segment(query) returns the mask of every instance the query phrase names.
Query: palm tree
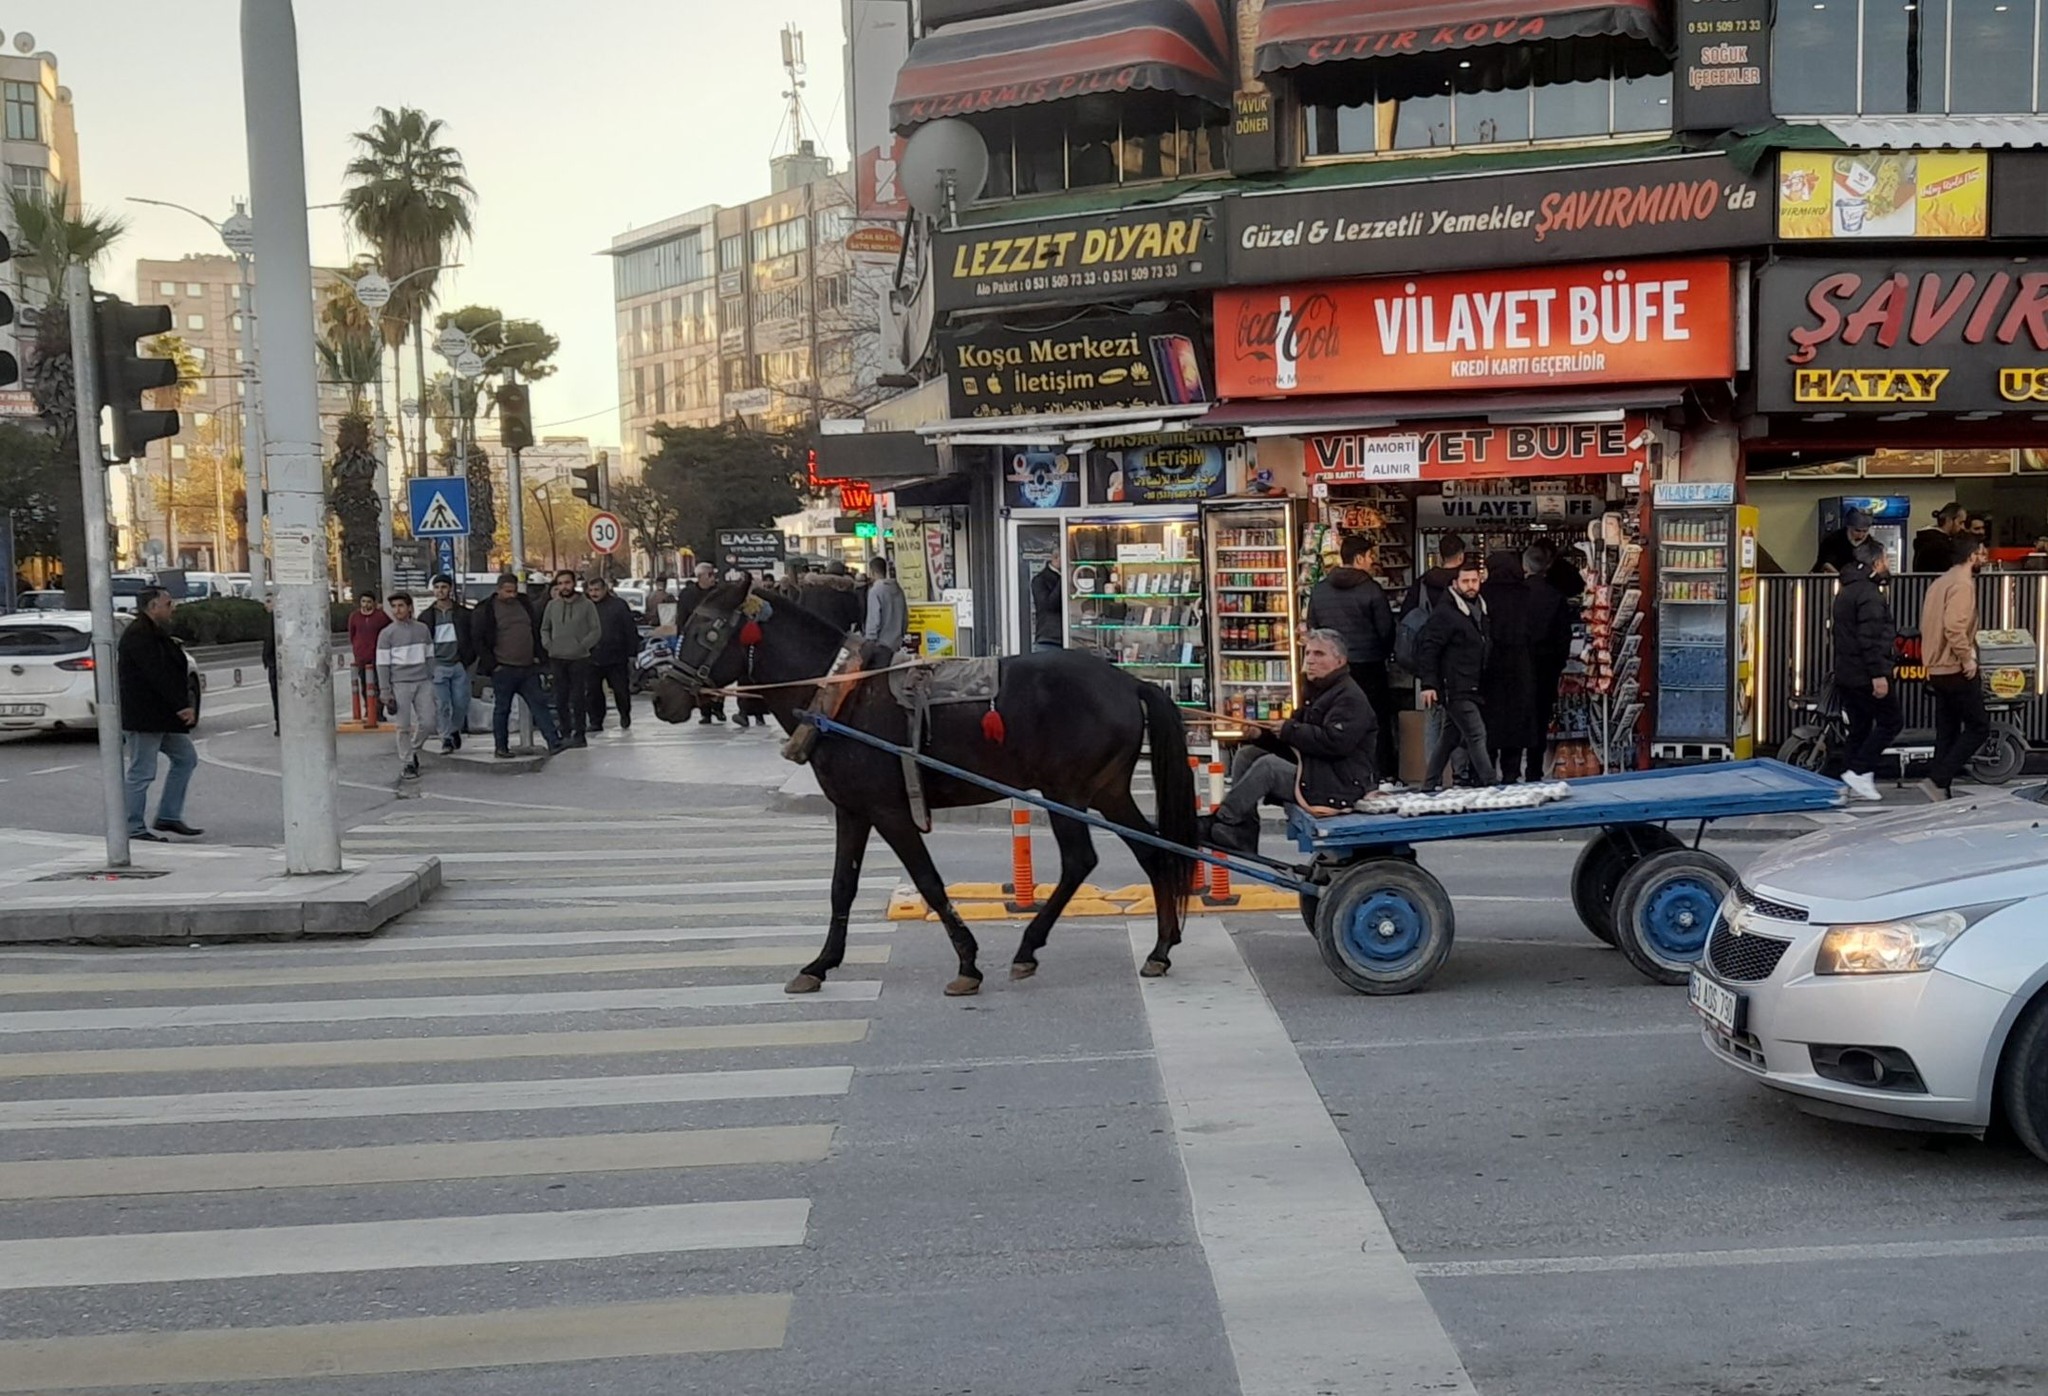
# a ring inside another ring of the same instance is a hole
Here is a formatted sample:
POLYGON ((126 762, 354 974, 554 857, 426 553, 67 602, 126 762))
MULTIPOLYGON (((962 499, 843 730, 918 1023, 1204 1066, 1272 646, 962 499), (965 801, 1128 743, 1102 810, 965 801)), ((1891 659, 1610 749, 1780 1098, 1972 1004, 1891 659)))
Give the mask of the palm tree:
POLYGON ((343 568, 354 594, 374 589, 380 580, 380 519, 382 507, 376 482, 378 466, 371 438, 372 427, 365 391, 378 380, 384 345, 370 316, 347 285, 330 287, 319 312, 320 334, 315 346, 326 378, 347 386, 350 407, 337 424, 337 449, 328 490, 329 506, 340 525, 343 568))
MULTIPOLYGON (((75 267, 90 268, 126 230, 123 220, 103 215, 71 214, 68 189, 57 184, 38 194, 8 187, 7 197, 16 232, 16 259, 24 270, 24 299, 36 308, 33 343, 25 379, 40 417, 51 425, 68 458, 76 458, 77 428, 71 337, 63 290, 68 272, 75 267)), ((89 604, 82 488, 75 478, 67 481, 58 519, 68 605, 81 610, 89 604)))
POLYGON ((366 392, 378 379, 384 347, 371 316, 347 286, 331 286, 323 299, 319 315, 320 336, 315 344, 323 372, 328 381, 342 385, 348 390, 351 415, 368 415, 366 392))
MULTIPOLYGON (((457 243, 471 234, 475 194, 459 151, 440 142, 444 124, 409 106, 395 111, 379 107, 372 127, 353 135, 359 154, 347 165, 343 209, 352 228, 376 251, 380 271, 396 288, 383 314, 383 338, 395 353, 409 332, 414 342, 417 376, 422 400, 426 390, 423 336, 424 313, 434 303, 437 272, 457 243)), ((426 471, 426 414, 423 407, 416 461, 418 473, 426 471)))

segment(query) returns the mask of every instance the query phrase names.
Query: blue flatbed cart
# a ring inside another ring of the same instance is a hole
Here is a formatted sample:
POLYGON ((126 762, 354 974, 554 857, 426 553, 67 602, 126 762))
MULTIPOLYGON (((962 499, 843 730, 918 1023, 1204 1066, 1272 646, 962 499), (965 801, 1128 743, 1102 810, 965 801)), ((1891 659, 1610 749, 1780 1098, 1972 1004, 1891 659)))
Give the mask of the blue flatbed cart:
POLYGON ((1840 805, 1844 794, 1838 782, 1771 760, 1754 761, 1656 770, 1573 780, 1569 798, 1531 808, 1413 817, 1356 814, 1319 818, 1297 811, 1290 816, 1289 835, 1311 860, 1301 892, 1302 913, 1331 972, 1352 989, 1369 994, 1406 994, 1422 987, 1449 957, 1454 931, 1453 902, 1442 884, 1416 861, 1415 846, 1427 842, 1585 828, 1602 830, 1580 852, 1570 884, 1574 908, 1591 933, 1620 949, 1636 968, 1659 983, 1681 984, 1700 955, 1720 903, 1736 880, 1727 862, 1696 847, 1707 824, 1723 818, 1826 810, 1840 805), (1674 823, 1698 826, 1691 847, 1667 827, 1674 823))

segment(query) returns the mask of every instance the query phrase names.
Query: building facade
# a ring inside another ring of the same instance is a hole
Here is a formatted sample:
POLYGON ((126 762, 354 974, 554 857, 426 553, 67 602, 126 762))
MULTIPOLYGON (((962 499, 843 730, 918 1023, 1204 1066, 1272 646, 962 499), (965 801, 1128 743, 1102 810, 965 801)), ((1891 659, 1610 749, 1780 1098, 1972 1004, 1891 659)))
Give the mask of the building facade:
MULTIPOLYGON (((44 51, 25 55, 0 47, 0 164, 10 190, 45 197, 60 188, 65 192, 67 212, 76 215, 83 205, 72 92, 59 83, 57 56, 44 51)), ((32 343, 34 316, 50 299, 50 289, 31 280, 18 261, 8 266, 8 292, 22 310, 13 323, 0 327, 0 350, 13 355, 25 371, 28 345, 32 343)), ((0 418, 31 418, 35 413, 24 389, 0 389, 0 418)), ((9 204, 0 200, 0 230, 14 243, 18 237, 9 204)))

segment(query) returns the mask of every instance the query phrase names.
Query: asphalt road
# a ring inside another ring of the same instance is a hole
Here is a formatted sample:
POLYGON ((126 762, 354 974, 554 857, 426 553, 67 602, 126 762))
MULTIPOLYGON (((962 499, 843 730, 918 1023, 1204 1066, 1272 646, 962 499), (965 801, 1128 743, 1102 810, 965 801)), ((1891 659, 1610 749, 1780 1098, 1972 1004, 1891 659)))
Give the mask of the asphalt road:
MULTIPOLYGON (((315 1394, 744 1391, 765 1396, 1383 1393, 1998 1393, 2048 1386, 2039 1264, 2048 1243, 2048 1172, 2013 1145, 1875 1131, 1811 1120, 1706 1057, 1679 990, 1650 986, 1575 924, 1564 896, 1573 847, 1508 841, 1425 851, 1459 902, 1458 950, 1425 994, 1365 1000, 1330 979, 1294 916, 1230 916, 1197 925, 1166 982, 1140 984, 1124 919, 1077 919, 1057 928, 1035 981, 1001 978, 1017 929, 979 926, 991 979, 978 1000, 942 998, 952 961, 936 926, 881 920, 895 864, 872 852, 850 961, 820 998, 788 999, 778 985, 817 943, 831 852, 823 817, 768 813, 755 734, 640 726, 523 778, 429 771, 429 798, 398 803, 380 789, 383 738, 343 739, 352 850, 439 849, 451 880, 432 904, 369 944, 4 955, 0 979, 0 1389, 315 1394)), ((266 711, 218 734, 194 804, 225 829, 277 799, 266 711)), ((0 746, 2 822, 93 829, 22 764, 59 762, 41 742, 0 746)), ((951 880, 1001 880, 1009 844, 998 831, 942 831, 932 842, 951 880)), ((1137 877, 1119 850, 1092 879, 1107 887, 1137 877)), ((54 749, 90 767, 89 744, 54 749)))

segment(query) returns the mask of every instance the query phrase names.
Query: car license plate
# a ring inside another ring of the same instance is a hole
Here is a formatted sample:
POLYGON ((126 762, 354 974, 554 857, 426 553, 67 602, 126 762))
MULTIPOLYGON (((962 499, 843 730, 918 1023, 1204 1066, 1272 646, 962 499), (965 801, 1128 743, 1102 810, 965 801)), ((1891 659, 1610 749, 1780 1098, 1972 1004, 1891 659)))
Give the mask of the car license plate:
POLYGON ((41 717, 45 711, 45 705, 38 703, 0 703, 0 716, 25 717, 41 717))
POLYGON ((1731 1035, 1739 1031, 1743 1006, 1743 996, 1714 982, 1695 969, 1689 980, 1689 997, 1692 1006, 1701 1016, 1731 1035))

